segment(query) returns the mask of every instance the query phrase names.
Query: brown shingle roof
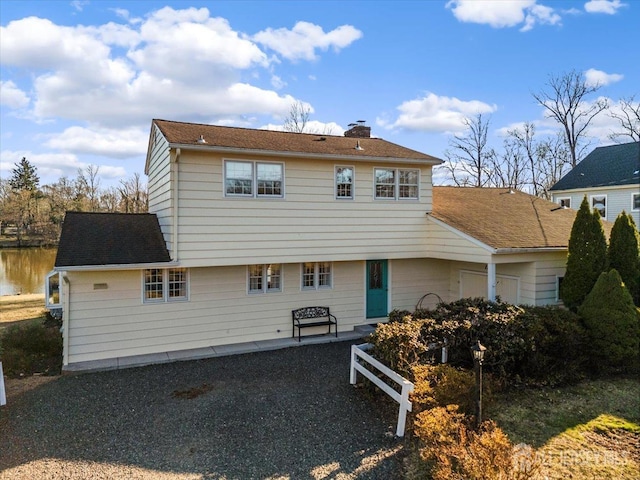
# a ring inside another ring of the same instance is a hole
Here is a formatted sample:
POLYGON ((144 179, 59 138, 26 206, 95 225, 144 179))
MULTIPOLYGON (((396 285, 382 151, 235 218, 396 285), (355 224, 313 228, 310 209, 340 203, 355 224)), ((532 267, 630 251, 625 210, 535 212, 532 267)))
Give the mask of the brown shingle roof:
POLYGON ((152 121, 157 126, 170 144, 218 147, 224 148, 296 153, 316 155, 357 157, 390 158, 418 160, 427 163, 441 163, 441 159, 377 138, 352 138, 340 136, 283 132, 277 131, 240 128, 179 122, 155 119, 152 121), (198 143, 202 135, 206 143, 198 143), (361 150, 356 149, 356 142, 360 144, 361 150))
POLYGON ((155 214, 90 213, 82 212, 66 212, 55 263, 55 267, 66 267, 92 265, 120 265, 144 263, 158 263, 169 262, 170 258, 155 214))
MULTIPOLYGON (((559 208, 558 204, 520 192, 509 193, 509 189, 483 188, 433 187, 433 209, 431 216, 495 249, 567 248, 571 230, 576 214, 576 210, 559 208)), ((607 237, 612 225, 608 222, 603 222, 607 237)))

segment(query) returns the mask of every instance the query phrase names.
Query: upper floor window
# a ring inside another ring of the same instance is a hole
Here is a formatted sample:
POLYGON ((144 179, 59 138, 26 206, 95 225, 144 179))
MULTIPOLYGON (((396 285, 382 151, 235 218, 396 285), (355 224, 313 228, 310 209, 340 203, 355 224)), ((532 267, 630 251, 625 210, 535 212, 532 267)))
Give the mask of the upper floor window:
POLYGON ((330 262, 309 262, 302 264, 302 281, 301 285, 302 289, 307 289, 332 288, 332 267, 330 262))
POLYGON ((230 196, 253 197, 283 197, 284 187, 284 165, 280 163, 269 163, 245 161, 225 161, 225 195, 230 196))
POLYGON ((267 264, 250 265, 248 268, 248 289, 249 293, 263 293, 280 292, 282 289, 282 273, 280 264, 267 264))
POLYGON ((336 198, 347 199, 354 199, 354 194, 353 190, 354 186, 354 171, 353 167, 348 167, 338 166, 335 170, 336 194, 336 198))
POLYGON ((374 171, 375 185, 375 199, 418 199, 419 191, 419 170, 407 169, 389 169, 377 168, 374 171))
POLYGON ((569 197, 565 197, 567 198, 558 198, 558 203, 561 207, 566 208, 571 208, 571 198, 569 197))
POLYGON ((594 195, 590 197, 591 201, 591 205, 592 209, 596 210, 599 212, 601 219, 606 219, 606 215, 607 211, 606 207, 607 197, 606 195, 594 195))
POLYGON ((144 272, 144 285, 143 298, 144 302, 160 302, 188 300, 188 272, 186 268, 172 268, 170 269, 146 269, 144 272))
POLYGON ((640 193, 633 193, 632 196, 632 210, 636 211, 639 210, 640 210, 640 193))

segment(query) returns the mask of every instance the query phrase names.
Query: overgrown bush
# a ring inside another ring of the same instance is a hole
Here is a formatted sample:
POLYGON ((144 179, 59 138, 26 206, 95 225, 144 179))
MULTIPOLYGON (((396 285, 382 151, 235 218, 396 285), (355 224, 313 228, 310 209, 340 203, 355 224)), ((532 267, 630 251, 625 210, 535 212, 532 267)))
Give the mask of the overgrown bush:
POLYGON ((528 383, 555 385, 579 379, 585 362, 584 349, 586 334, 577 315, 557 307, 521 307, 475 298, 463 299, 446 304, 439 304, 434 311, 420 311, 410 315, 403 311, 396 311, 393 322, 379 325, 376 331, 369 340, 374 346, 373 355, 388 366, 404 376, 411 376, 411 366, 420 363, 432 363, 437 351, 429 351, 429 346, 447 344, 449 364, 470 369, 473 365, 469 348, 479 340, 487 347, 484 364, 486 371, 491 373, 496 382, 511 384, 528 383))
POLYGON ((60 373, 62 361, 62 337, 58 327, 47 328, 42 322, 31 322, 25 325, 16 325, 6 328, 0 336, 0 359, 2 360, 4 373, 8 376, 13 377, 38 373, 53 375, 60 373))
POLYGON ((555 385, 574 382, 584 377, 588 358, 586 345, 587 341, 587 334, 578 315, 568 310, 556 307, 529 307, 525 308, 520 317, 525 333, 527 352, 514 372, 512 376, 529 383, 555 385))
POLYGON ((424 411, 417 415, 414 428, 414 432, 418 442, 418 455, 410 456, 407 471, 408 478, 413 479, 430 478, 436 480, 453 480, 508 479, 521 480, 532 478, 540 464, 532 454, 528 462, 522 462, 522 453, 516 451, 504 432, 493 422, 484 422, 477 433, 471 428, 468 417, 458 412, 457 406, 451 405, 447 407, 438 407, 424 411), (513 458, 516 452, 519 458, 513 458))
POLYGON ((637 362, 640 342, 640 315, 629 292, 624 286, 617 270, 613 269, 608 272, 601 274, 594 287, 578 310, 579 315, 583 318, 591 344, 592 358, 598 362, 594 366, 602 368, 631 366, 637 362))
MULTIPOLYGON (((439 365, 415 365, 412 369, 411 380, 414 384, 414 391, 411 395, 412 411, 414 415, 431 408, 438 407, 445 407, 452 404, 458 405, 462 413, 473 414, 475 410, 474 394, 475 388, 475 380, 474 373, 468 370, 459 369, 447 364, 439 365)), ((485 403, 488 401, 489 391, 485 386, 483 396, 485 403)), ((485 381, 485 385, 489 382, 485 381)))

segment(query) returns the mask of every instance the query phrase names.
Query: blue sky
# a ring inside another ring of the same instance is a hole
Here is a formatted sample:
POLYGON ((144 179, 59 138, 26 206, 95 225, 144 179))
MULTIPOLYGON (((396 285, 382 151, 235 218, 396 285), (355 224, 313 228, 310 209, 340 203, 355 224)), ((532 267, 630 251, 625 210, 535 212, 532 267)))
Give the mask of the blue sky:
MULTIPOLYGON (((15 163, 25 156, 37 167, 43 185, 64 176, 74 177, 78 169, 97 164, 103 187, 143 171, 151 118, 156 118, 256 128, 281 127, 294 101, 310 106, 313 130, 341 134, 355 120, 366 120, 375 136, 442 158, 452 135, 464 131, 464 118, 481 113, 490 119, 490 142, 499 149, 505 131, 524 122, 534 122, 541 133, 552 133, 556 128, 531 95, 544 89, 551 76, 574 70, 602 86, 597 95, 608 98, 614 109, 621 98, 640 97, 640 4, 630 0, 554 1, 549 0, 357 1, 128 1, 1 1, 0 11, 0 177, 8 178, 15 163)), ((618 122, 601 114, 588 131, 592 147, 605 143, 618 122)))

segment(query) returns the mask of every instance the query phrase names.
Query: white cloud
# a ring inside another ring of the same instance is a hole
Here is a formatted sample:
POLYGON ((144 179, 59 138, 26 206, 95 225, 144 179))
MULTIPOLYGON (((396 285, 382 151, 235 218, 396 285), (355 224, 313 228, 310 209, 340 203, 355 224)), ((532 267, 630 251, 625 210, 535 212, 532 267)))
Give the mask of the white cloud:
POLYGON ((397 128, 410 130, 453 133, 462 131, 466 128, 465 120, 478 114, 490 113, 497 110, 497 106, 488 104, 477 100, 465 101, 452 97, 437 96, 433 93, 427 93, 424 97, 404 102, 396 109, 400 111, 398 118, 392 122, 379 117, 376 122, 379 126, 389 130, 397 128))
POLYGON ((285 58, 292 60, 317 60, 316 49, 325 51, 331 48, 338 52, 363 36, 362 32, 351 25, 343 25, 329 32, 325 33, 322 27, 308 22, 296 22, 292 30, 284 28, 274 29, 269 28, 254 35, 253 40, 273 50, 285 58))
POLYGON ((54 135, 45 142, 45 146, 68 153, 100 155, 116 158, 127 158, 145 154, 148 140, 148 130, 136 128, 113 129, 98 128, 94 129, 75 126, 68 128, 61 133, 54 135))
POLYGON ((29 103, 29 98, 25 92, 21 90, 11 81, 0 81, 0 105, 5 105, 13 109, 25 108, 29 103))
POLYGON ((621 8, 627 6, 619 0, 591 0, 586 2, 584 6, 585 11, 589 13, 601 13, 613 15, 621 8))
POLYGON ((533 0, 512 0, 508 1, 500 0, 450 0, 446 5, 459 21, 469 23, 487 24, 495 28, 513 27, 524 23, 520 31, 529 31, 536 23, 555 25, 561 23, 561 18, 553 8, 538 4, 533 0))
POLYGON ((287 82, 286 82, 276 75, 273 75, 271 79, 271 85, 277 90, 279 90, 287 86, 287 82))
MULTIPOLYGON (((306 125, 303 133, 327 135, 341 136, 344 135, 345 129, 335 122, 327 122, 327 123, 314 120, 309 120, 306 125)), ((284 127, 283 124, 267 124, 258 128, 265 130, 284 131, 284 127)))
POLYGON ((605 86, 617 82, 623 79, 625 77, 621 74, 609 74, 603 71, 597 70, 593 68, 588 70, 584 73, 585 77, 585 82, 587 86, 598 86, 596 85, 605 86))

